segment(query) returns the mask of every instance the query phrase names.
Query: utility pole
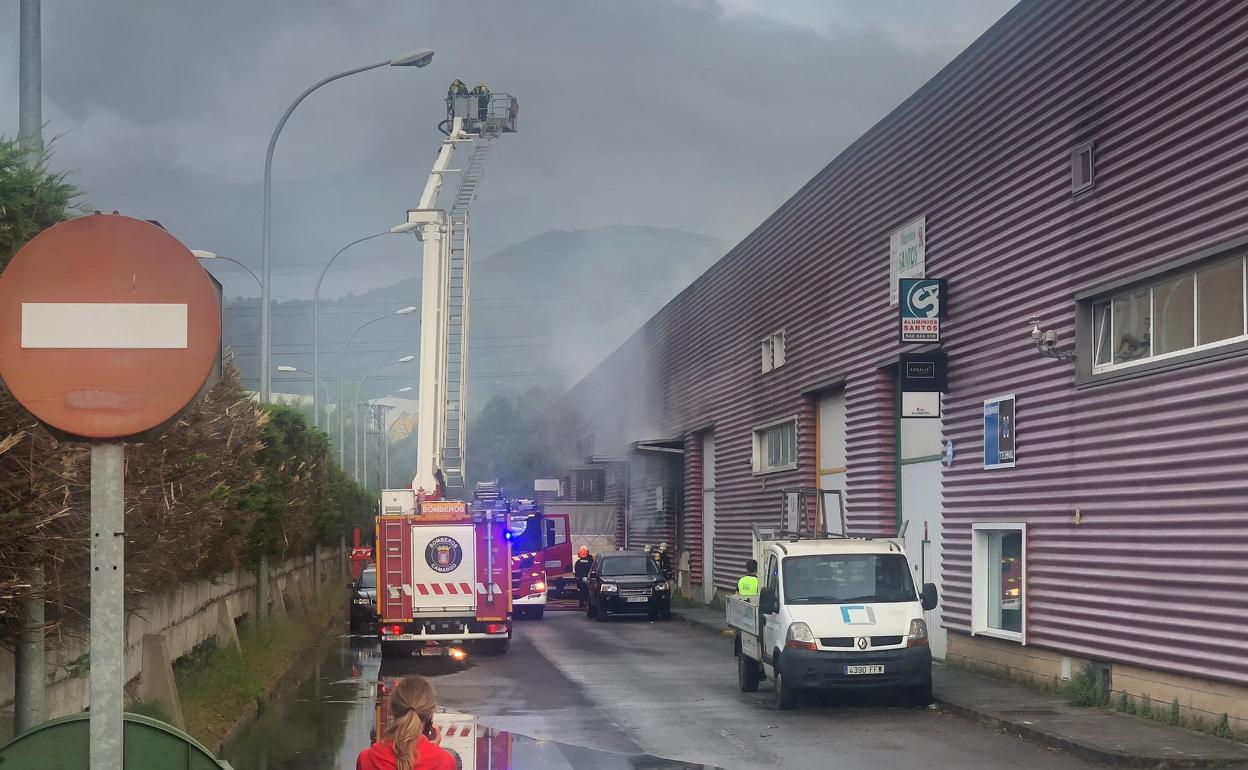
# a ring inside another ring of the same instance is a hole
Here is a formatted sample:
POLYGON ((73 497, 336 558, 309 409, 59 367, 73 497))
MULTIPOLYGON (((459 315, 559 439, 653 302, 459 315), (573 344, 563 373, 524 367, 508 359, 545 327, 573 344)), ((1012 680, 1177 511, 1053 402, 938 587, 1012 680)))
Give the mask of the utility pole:
MULTIPOLYGON (((19 734, 44 722, 45 641, 44 636, 45 615, 44 600, 45 580, 42 548, 33 545, 26 553, 27 561, 24 580, 29 586, 28 593, 22 601, 22 625, 15 651, 15 732, 19 734)), ((24 150, 26 163, 32 167, 41 162, 43 151, 41 101, 41 59, 40 0, 21 0, 19 15, 20 38, 19 51, 19 140, 24 150)))

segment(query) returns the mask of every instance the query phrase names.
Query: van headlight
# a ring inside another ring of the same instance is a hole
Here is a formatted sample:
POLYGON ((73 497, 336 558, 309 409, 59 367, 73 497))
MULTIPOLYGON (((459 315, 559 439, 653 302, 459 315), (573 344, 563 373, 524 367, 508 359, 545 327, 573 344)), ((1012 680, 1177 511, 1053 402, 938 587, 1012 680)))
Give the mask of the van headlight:
POLYGON ((921 619, 912 619, 907 637, 907 646, 929 646, 928 630, 925 620, 921 619))
POLYGON ((801 622, 794 622, 789 625, 786 636, 785 648, 791 649, 817 650, 817 645, 816 640, 808 624, 801 622))

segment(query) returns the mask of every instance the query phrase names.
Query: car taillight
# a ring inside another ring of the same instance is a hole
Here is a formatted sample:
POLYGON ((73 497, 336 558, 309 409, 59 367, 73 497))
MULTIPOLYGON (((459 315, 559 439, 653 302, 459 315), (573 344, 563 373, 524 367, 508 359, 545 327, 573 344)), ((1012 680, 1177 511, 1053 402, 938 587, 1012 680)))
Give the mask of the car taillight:
POLYGON ((491 623, 487 625, 487 633, 492 634, 499 634, 507 632, 507 624, 501 624, 491 623))

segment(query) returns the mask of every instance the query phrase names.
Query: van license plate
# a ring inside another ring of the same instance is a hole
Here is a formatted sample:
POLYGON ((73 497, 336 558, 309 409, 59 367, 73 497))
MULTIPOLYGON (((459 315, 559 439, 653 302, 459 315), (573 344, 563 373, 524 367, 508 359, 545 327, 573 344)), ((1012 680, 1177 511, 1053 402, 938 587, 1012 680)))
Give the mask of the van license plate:
POLYGON ((886 668, 882 665, 849 665, 844 668, 847 675, 860 675, 883 674, 886 668))

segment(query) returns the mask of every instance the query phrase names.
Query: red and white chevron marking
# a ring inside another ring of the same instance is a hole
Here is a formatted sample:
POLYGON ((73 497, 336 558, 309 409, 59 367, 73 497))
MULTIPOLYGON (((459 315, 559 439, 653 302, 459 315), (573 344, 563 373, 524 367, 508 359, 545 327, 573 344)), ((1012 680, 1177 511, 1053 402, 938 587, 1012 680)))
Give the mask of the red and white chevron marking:
POLYGON ((473 592, 472 587, 467 583, 449 583, 418 583, 413 586, 414 590, 422 596, 435 595, 471 595, 473 592))

